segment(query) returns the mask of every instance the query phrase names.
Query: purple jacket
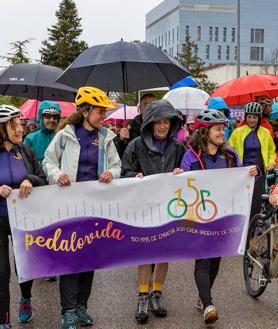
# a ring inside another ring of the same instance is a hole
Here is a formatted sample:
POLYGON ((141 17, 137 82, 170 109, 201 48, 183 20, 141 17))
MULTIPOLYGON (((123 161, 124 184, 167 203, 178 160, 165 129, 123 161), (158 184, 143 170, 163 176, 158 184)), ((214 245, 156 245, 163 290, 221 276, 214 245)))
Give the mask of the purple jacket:
POLYGON ((183 156, 181 164, 181 168, 185 171, 212 169, 228 168, 237 167, 241 167, 242 165, 236 152, 231 149, 226 148, 224 155, 217 154, 217 158, 215 163, 213 163, 213 168, 209 164, 209 159, 207 155, 202 152, 196 153, 191 147, 183 156))

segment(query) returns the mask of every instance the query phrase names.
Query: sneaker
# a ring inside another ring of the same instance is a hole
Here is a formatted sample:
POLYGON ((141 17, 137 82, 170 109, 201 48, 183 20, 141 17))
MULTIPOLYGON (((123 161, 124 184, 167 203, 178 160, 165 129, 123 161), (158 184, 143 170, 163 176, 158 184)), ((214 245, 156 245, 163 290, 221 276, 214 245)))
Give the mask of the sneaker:
POLYGON ((87 313, 86 308, 84 305, 77 305, 76 313, 78 318, 78 322, 80 326, 89 326, 93 325, 93 320, 91 316, 87 313))
POLYGON ((166 317, 167 315, 167 311, 161 304, 161 299, 162 295, 161 291, 154 291, 151 293, 150 300, 150 304, 149 308, 152 313, 156 316, 159 317, 166 317))
POLYGON ((26 323, 32 320, 33 316, 32 306, 31 301, 31 299, 25 299, 21 297, 20 299, 19 306, 19 314, 18 319, 20 323, 26 323))
POLYGON ((8 324, 1 324, 0 327, 0 329, 11 329, 11 326, 8 324))
POLYGON ((78 318, 76 314, 76 310, 75 309, 73 310, 69 310, 64 312, 62 319, 62 329, 77 329, 78 323, 78 318))
POLYGON ((202 302, 200 298, 198 298, 197 302, 196 307, 198 310, 203 311, 203 306, 202 302))
POLYGON ((136 319, 139 324, 144 324, 148 321, 149 315, 148 316, 149 300, 149 295, 146 293, 139 293, 138 298, 138 308, 137 312, 135 316, 136 319))
POLYGON ((206 307, 204 311, 204 320, 206 324, 211 324, 217 321, 218 319, 218 315, 214 305, 210 305, 206 307))

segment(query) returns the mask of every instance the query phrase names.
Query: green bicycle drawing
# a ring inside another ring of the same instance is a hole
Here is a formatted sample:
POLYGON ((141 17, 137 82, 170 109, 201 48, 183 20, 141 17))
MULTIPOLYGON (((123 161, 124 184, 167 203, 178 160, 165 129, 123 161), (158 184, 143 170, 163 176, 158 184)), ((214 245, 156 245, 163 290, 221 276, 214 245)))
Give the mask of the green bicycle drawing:
POLYGON ((197 180, 193 178, 187 178, 187 187, 192 190, 196 193, 195 199, 192 203, 188 204, 186 202, 181 196, 182 194, 182 189, 178 189, 173 193, 177 195, 177 197, 170 200, 167 206, 167 210, 169 215, 173 218, 178 219, 184 218, 187 213, 189 208, 195 209, 195 215, 197 219, 204 222, 208 222, 214 219, 218 211, 217 206, 213 200, 207 198, 209 198, 211 194, 209 190, 200 190, 191 183, 197 180))

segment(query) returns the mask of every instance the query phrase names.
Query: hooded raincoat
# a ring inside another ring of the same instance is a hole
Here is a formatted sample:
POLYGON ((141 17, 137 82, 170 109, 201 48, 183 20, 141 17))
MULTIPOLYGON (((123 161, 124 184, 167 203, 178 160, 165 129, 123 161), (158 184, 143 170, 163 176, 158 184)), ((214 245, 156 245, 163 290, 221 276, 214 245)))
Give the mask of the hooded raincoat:
POLYGON ((38 111, 38 115, 40 126, 40 128, 32 133, 31 133, 25 137, 24 144, 25 144, 32 148, 34 152, 35 152, 40 163, 42 163, 46 149, 52 140, 55 134, 55 130, 53 129, 49 129, 44 126, 43 118, 42 116, 43 110, 50 108, 54 108, 61 113, 61 109, 59 104, 55 102, 49 101, 43 101, 40 106, 38 111))
POLYGON ((154 101, 147 106, 141 130, 141 135, 130 142, 124 154, 122 161, 122 177, 135 177, 137 174, 142 172, 144 176, 161 173, 165 173, 173 171, 175 168, 179 167, 185 150, 185 148, 183 144, 174 138, 174 137, 180 129, 183 122, 182 116, 167 100, 163 100, 159 101, 154 101), (153 131, 153 123, 166 118, 171 120, 170 130, 167 137, 165 147, 163 152, 155 146, 153 131))

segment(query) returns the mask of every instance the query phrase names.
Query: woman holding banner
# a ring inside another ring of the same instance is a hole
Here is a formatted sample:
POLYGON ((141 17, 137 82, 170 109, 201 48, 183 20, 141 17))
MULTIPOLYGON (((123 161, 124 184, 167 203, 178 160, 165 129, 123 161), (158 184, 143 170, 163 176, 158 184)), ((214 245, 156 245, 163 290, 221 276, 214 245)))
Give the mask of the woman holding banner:
MULTIPOLYGON (((229 168, 241 166, 238 156, 234 151, 226 147, 225 138, 225 131, 224 129, 227 119, 224 114, 216 110, 204 110, 200 112, 195 121, 196 130, 191 139, 189 145, 189 149, 185 154, 182 160, 181 167, 184 171, 202 170, 213 169, 229 168)), ((218 273, 221 257, 196 260, 194 275, 199 294, 199 299, 196 306, 203 311, 205 324, 213 323, 218 320, 218 314, 212 302, 211 289, 218 273)), ((255 176, 258 174, 256 166, 252 166, 249 171, 250 175, 255 176)))
MULTIPOLYGON (((174 137, 181 127, 183 123, 183 116, 166 100, 152 101, 147 107, 145 113, 141 130, 141 135, 130 142, 124 154, 122 161, 122 177, 134 177, 143 179, 144 176, 162 173, 172 172, 175 174, 182 172, 179 168, 185 149, 182 143, 175 139, 174 137)), ((152 273, 152 264, 138 266, 138 309, 135 317, 138 323, 143 324, 147 322, 149 317, 148 312, 149 308, 156 317, 164 317, 168 314, 166 310, 161 304, 161 294, 168 269, 168 263, 162 263, 154 265, 153 286, 152 291, 149 297, 149 284, 152 273)))
MULTIPOLYGON (((10 323, 10 296, 9 289, 10 273, 9 250, 9 235, 11 235, 6 198, 10 195, 12 189, 19 189, 19 198, 27 198, 31 192, 33 186, 39 186, 47 184, 45 178, 38 161, 34 153, 29 147, 22 144, 22 139, 23 129, 20 123, 20 111, 16 107, 9 105, 0 105, 0 164, 1 168, 0 173, 0 329, 4 329, 11 328, 10 323)), ((29 281, 20 284, 21 296, 19 303, 19 321, 23 323, 28 322, 32 319, 31 290, 33 281, 29 281)))
MULTIPOLYGON (((114 105, 109 99, 103 91, 93 87, 80 87, 76 97, 77 112, 73 114, 64 121, 60 127, 60 131, 56 134, 46 151, 43 163, 43 168, 47 175, 50 184, 57 184, 62 187, 68 186, 73 182, 97 180, 101 182, 108 183, 114 178, 120 178, 121 162, 113 141, 115 134, 111 131, 103 127, 103 122, 106 116, 107 109, 114 109, 114 105)), ((78 325, 84 326, 93 325, 93 320, 87 312, 87 302, 91 293, 94 271, 80 273, 60 276, 60 292, 62 311, 62 329, 76 329, 78 325)))

